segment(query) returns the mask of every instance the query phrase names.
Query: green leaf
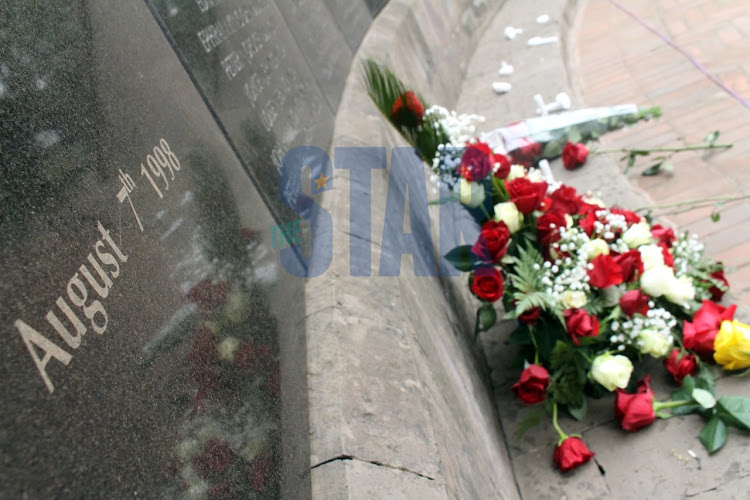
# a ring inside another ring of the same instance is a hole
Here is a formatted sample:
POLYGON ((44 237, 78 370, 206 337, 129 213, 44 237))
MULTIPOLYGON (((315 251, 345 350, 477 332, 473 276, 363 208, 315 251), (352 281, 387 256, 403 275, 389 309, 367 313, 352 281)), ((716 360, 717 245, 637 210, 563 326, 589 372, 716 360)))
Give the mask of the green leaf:
POLYGON ((712 454, 720 449, 726 441, 727 435, 727 427, 723 420, 714 414, 703 428, 698 437, 710 455, 712 454))
POLYGON ((662 161, 651 166, 644 170, 641 174, 643 176, 654 176, 658 174, 659 173, 662 166, 662 161))
POLYGON ((750 398, 731 396, 724 396, 719 399, 717 407, 719 416, 728 424, 746 430, 750 430, 750 398))
POLYGON ((530 412, 521 422, 517 431, 516 435, 518 439, 521 439, 526 432, 537 425, 541 422, 542 410, 537 408, 536 411, 530 412))
POLYGON ((585 404, 583 391, 586 381, 586 371, 582 358, 571 344, 558 340, 555 345, 551 354, 550 371, 553 375, 550 387, 550 394, 556 403, 568 405, 570 407, 580 407, 585 404))
POLYGON ((451 250, 445 255, 445 259, 460 271, 467 272, 472 270, 476 258, 470 250, 472 246, 466 245, 462 245, 451 250))
POLYGON ((713 408, 716 404, 716 400, 712 394, 708 390, 697 388, 692 391, 692 398, 699 404, 704 408, 708 409, 713 408))
POLYGON ((720 134, 721 133, 717 130, 710 133, 704 138, 704 142, 709 145, 713 145, 718 139, 720 134))
POLYGON ((493 305, 488 303, 481 306, 477 311, 478 322, 480 330, 486 331, 494 325, 497 319, 497 315, 493 305))
MULTIPOLYGON (((692 394, 695 388, 695 383, 692 376, 688 375, 683 380, 681 388, 673 392, 670 398, 675 401, 684 400, 692 400, 692 394)), ((696 404, 690 405, 680 406, 672 409, 671 412, 674 415, 686 415, 700 409, 700 405, 696 404)))
POLYGON ((636 155, 631 152, 628 157, 627 165, 625 171, 625 175, 627 176, 634 165, 636 161, 636 155))
POLYGON ((714 222, 718 222, 720 219, 720 212, 716 211, 713 211, 710 216, 713 223, 714 222))
POLYGON ((568 406, 568 411, 572 417, 578 421, 582 421, 584 419, 587 412, 587 401, 585 397, 583 399, 582 405, 575 407, 568 406))
POLYGON ((715 395, 715 376, 714 371, 712 367, 706 363, 701 363, 699 372, 694 380, 696 389, 697 388, 703 389, 709 392, 713 395, 715 395))

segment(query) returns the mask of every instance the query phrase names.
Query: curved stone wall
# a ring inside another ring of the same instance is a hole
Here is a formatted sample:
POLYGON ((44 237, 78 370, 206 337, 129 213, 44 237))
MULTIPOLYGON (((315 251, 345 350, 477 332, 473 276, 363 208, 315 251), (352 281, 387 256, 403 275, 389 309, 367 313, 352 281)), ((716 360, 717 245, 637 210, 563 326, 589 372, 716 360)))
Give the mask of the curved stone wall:
MULTIPOLYGON (((481 355, 471 340, 475 304, 466 289, 464 278, 415 277, 410 257, 403 258, 399 277, 378 276, 389 170, 374 170, 368 184, 358 175, 354 181, 350 170, 335 169, 335 188, 324 193, 319 202, 333 217, 333 263, 325 274, 308 280, 306 287, 306 312, 312 489, 315 498, 515 498, 519 497, 497 415, 491 401, 481 355), (372 246, 370 277, 350 276, 350 234, 359 232, 349 224, 351 204, 366 199, 370 193, 372 222, 370 235, 358 234, 372 246)), ((368 56, 386 64, 409 85, 423 93, 430 102, 452 107, 460 93, 466 65, 480 36, 503 2, 455 0, 439 3, 414 0, 392 0, 375 20, 355 57, 336 115, 331 159, 336 162, 337 147, 385 147, 390 159, 391 148, 407 145, 370 101, 361 79, 358 62, 368 56)), ((432 206, 430 232, 437 243, 437 207, 432 206)))

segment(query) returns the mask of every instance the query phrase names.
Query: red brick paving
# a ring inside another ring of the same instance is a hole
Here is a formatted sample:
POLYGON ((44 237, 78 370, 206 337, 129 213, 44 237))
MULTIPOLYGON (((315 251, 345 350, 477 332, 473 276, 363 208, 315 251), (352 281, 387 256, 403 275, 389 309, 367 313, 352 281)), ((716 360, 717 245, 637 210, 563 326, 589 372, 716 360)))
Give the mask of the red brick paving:
MULTIPOLYGON (((573 69, 577 74, 581 104, 587 106, 599 106, 633 102, 643 106, 660 105, 664 114, 661 119, 608 135, 603 140, 603 147, 659 147, 700 142, 705 135, 714 130, 721 130, 720 142, 733 142, 734 148, 709 153, 677 153, 671 160, 675 167, 674 174, 649 178, 640 176, 637 163, 630 179, 648 193, 656 203, 673 202, 720 194, 750 195, 750 111, 709 79, 685 57, 608 0, 582 0, 570 41, 573 69)), ((621 4, 687 52, 725 85, 746 100, 750 100, 750 3, 746 0, 627 0, 621 4)), ((696 233, 701 237, 714 258, 725 262, 732 291, 741 302, 750 306, 750 199, 726 204, 716 209, 723 215, 718 223, 709 222, 710 207, 668 216, 673 224, 696 233)), ((641 169, 648 166, 647 159, 639 162, 641 169)))

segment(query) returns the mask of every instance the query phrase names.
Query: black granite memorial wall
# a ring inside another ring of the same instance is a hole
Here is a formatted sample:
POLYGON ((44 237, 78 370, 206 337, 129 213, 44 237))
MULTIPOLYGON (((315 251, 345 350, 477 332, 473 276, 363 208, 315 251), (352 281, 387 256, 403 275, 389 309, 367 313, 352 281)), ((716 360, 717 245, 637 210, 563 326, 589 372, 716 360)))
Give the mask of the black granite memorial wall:
POLYGON ((309 449, 307 441, 303 282, 283 271, 269 228, 297 217, 280 199, 278 163, 289 148, 299 145, 329 146, 333 119, 352 57, 381 1, 347 0, 162 0, 127 2, 1 0, 0 5, 0 317, 0 368, 2 375, 0 430, 0 498, 265 498, 309 496, 309 449))

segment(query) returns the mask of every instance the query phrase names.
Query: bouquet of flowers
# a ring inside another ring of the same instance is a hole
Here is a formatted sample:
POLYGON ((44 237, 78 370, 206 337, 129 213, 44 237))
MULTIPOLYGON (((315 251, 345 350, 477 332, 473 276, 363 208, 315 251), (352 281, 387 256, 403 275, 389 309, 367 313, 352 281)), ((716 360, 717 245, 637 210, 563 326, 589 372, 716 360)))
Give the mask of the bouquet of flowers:
POLYGON ((585 418, 588 398, 614 393, 615 417, 625 431, 636 431, 651 424, 658 418, 697 412, 707 420, 699 438, 710 454, 722 448, 727 436, 727 425, 750 431, 750 399, 715 395, 713 362, 730 371, 750 368, 750 327, 734 319, 736 305, 726 307, 718 303, 728 288, 722 266, 706 257, 702 243, 688 234, 675 235, 674 231, 626 209, 607 206, 600 200, 555 181, 544 159, 537 168, 520 165, 491 145, 471 136, 481 118, 438 110, 425 112, 435 128, 442 128, 449 140, 438 145, 432 165, 435 180, 463 204, 482 226, 476 243, 455 248, 444 257, 459 270, 469 273, 468 287, 481 303, 477 312, 475 334, 489 329, 497 320, 496 304, 501 301, 506 317, 519 323, 510 340, 520 345, 525 367, 512 389, 523 404, 545 404, 559 437, 552 460, 564 472, 587 462, 593 455, 579 436, 568 436, 558 424, 558 410, 563 409, 578 420, 585 418), (650 386, 650 375, 638 381, 631 380, 635 365, 650 357, 661 359, 677 385, 670 401, 657 402, 650 386))

